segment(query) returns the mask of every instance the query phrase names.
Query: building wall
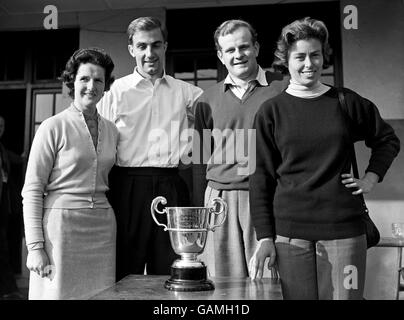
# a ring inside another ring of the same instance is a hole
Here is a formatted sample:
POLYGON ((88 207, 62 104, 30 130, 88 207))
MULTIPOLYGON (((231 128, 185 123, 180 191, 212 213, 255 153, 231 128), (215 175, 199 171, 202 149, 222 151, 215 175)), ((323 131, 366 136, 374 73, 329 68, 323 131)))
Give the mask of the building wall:
POLYGON ((344 82, 347 87, 352 88, 367 97, 379 106, 382 116, 388 119, 404 119, 404 53, 404 2, 400 0, 341 0, 341 13, 346 5, 355 5, 358 10, 358 30, 347 30, 342 27, 342 41, 344 82))
MULTIPOLYGON (((343 26, 344 13, 341 18, 342 32, 343 69, 344 86, 352 89, 375 103, 378 107, 382 116, 393 126, 403 145, 404 137, 404 2, 400 0, 341 0, 341 14, 346 5, 355 5, 358 11, 358 29, 346 30, 343 26)), ((372 217, 379 228, 382 236, 387 237, 391 236, 391 222, 404 221, 404 150, 393 163, 383 182, 377 185, 371 194, 365 197, 372 217)), ((397 272, 395 268, 397 256, 397 249, 385 248, 373 248, 368 251, 368 262, 365 292, 365 297, 369 299, 395 299, 394 295, 397 278, 397 272)), ((357 148, 359 166, 362 170, 366 168, 370 154, 369 150, 361 143, 357 148)))

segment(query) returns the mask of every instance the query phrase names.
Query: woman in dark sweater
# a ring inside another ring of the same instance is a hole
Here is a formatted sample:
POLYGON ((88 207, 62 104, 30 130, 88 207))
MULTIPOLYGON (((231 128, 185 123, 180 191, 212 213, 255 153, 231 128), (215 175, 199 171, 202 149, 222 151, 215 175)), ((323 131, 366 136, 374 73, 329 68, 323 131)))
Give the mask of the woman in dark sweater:
POLYGON ((363 210, 362 200, 359 195, 370 192, 375 184, 381 181, 399 151, 400 143, 391 126, 382 119, 376 106, 370 101, 348 89, 343 89, 351 123, 349 129, 339 102, 337 89, 320 83, 321 72, 327 65, 329 57, 328 32, 323 22, 308 18, 294 22, 283 28, 275 54, 274 67, 290 73, 291 79, 288 88, 275 98, 268 100, 260 107, 254 122, 257 139, 256 172, 250 177, 250 202, 252 218, 260 244, 249 264, 251 277, 261 277, 262 268, 266 257, 270 257, 269 265, 278 264, 284 299, 362 299, 365 277, 367 245, 364 226, 361 217, 363 210), (364 177, 357 179, 350 174, 351 158, 349 151, 352 142, 363 140, 372 152, 364 177))

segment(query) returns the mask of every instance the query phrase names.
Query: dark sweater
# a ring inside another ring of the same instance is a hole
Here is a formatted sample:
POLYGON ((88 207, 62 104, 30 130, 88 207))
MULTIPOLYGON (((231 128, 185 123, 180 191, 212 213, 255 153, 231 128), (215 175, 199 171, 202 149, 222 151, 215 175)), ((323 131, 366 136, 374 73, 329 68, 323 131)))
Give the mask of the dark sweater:
POLYGON ((254 123, 257 137, 257 168, 250 178, 250 208, 258 239, 278 235, 309 240, 325 240, 347 238, 364 234, 364 229, 360 216, 363 211, 361 197, 352 195, 352 189, 346 188, 341 181, 341 174, 350 172, 351 161, 349 152, 350 142, 364 140, 366 145, 372 152, 366 171, 375 172, 380 178, 380 183, 400 148, 400 143, 391 126, 384 121, 373 103, 348 89, 344 90, 353 130, 349 132, 340 106, 336 89, 332 88, 327 92, 318 98, 306 99, 292 96, 285 92, 274 98, 264 102, 257 113, 254 123))
POLYGON ((236 97, 229 87, 223 81, 206 90, 198 100, 195 112, 195 129, 200 139, 194 139, 193 152, 193 167, 194 205, 203 205, 204 193, 207 183, 212 187, 219 190, 248 190, 248 182, 249 176, 248 167, 248 159, 249 139, 256 138, 251 133, 255 114, 259 107, 264 101, 277 95, 287 87, 289 80, 280 74, 266 71, 266 78, 269 86, 260 86, 257 81, 255 86, 242 100, 236 97), (212 138, 212 128, 218 134, 216 138, 212 138), (219 139, 227 132, 227 139, 219 139), (209 158, 211 163, 206 165, 209 158), (243 142, 237 146, 236 143, 243 142))

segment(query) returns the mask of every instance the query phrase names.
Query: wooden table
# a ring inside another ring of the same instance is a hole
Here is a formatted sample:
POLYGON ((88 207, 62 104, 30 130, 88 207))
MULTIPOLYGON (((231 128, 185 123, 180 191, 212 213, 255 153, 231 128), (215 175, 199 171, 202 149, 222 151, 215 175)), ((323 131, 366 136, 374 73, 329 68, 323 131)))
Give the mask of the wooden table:
POLYGON ((129 275, 115 284, 115 285, 95 295, 91 300, 282 300, 282 294, 279 280, 267 278, 260 280, 252 280, 248 278, 209 278, 215 283, 215 290, 210 291, 184 292, 171 291, 164 288, 164 283, 170 276, 136 275, 129 275))
POLYGON ((404 291, 404 287, 401 283, 400 276, 402 271, 401 271, 403 267, 402 262, 404 244, 404 240, 398 239, 399 238, 387 237, 382 237, 377 247, 392 247, 397 248, 397 261, 396 265, 397 273, 396 278, 397 276, 397 284, 396 299, 399 300, 400 291, 404 291))

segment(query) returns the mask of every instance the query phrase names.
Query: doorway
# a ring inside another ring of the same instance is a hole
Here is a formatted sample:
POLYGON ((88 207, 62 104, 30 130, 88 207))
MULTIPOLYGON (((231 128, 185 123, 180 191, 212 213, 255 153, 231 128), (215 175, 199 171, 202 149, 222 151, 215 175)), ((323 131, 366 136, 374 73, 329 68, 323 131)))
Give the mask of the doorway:
POLYGON ((4 117, 6 125, 5 131, 1 141, 6 148, 18 154, 22 154, 24 147, 25 119, 26 99, 26 89, 9 89, 7 90, 0 90, 0 114, 4 117))
POLYGON ((7 235, 7 239, 9 251, 9 261, 15 274, 21 274, 22 256, 22 251, 21 242, 23 235, 23 229, 22 206, 21 191, 23 183, 23 168, 24 162, 21 156, 23 152, 24 148, 25 120, 26 89, 9 89, 7 90, 0 90, 0 115, 5 119, 5 131, 1 138, 1 142, 9 154, 10 164, 10 172, 8 184, 10 191, 10 198, 11 214, 8 220, 7 235))

